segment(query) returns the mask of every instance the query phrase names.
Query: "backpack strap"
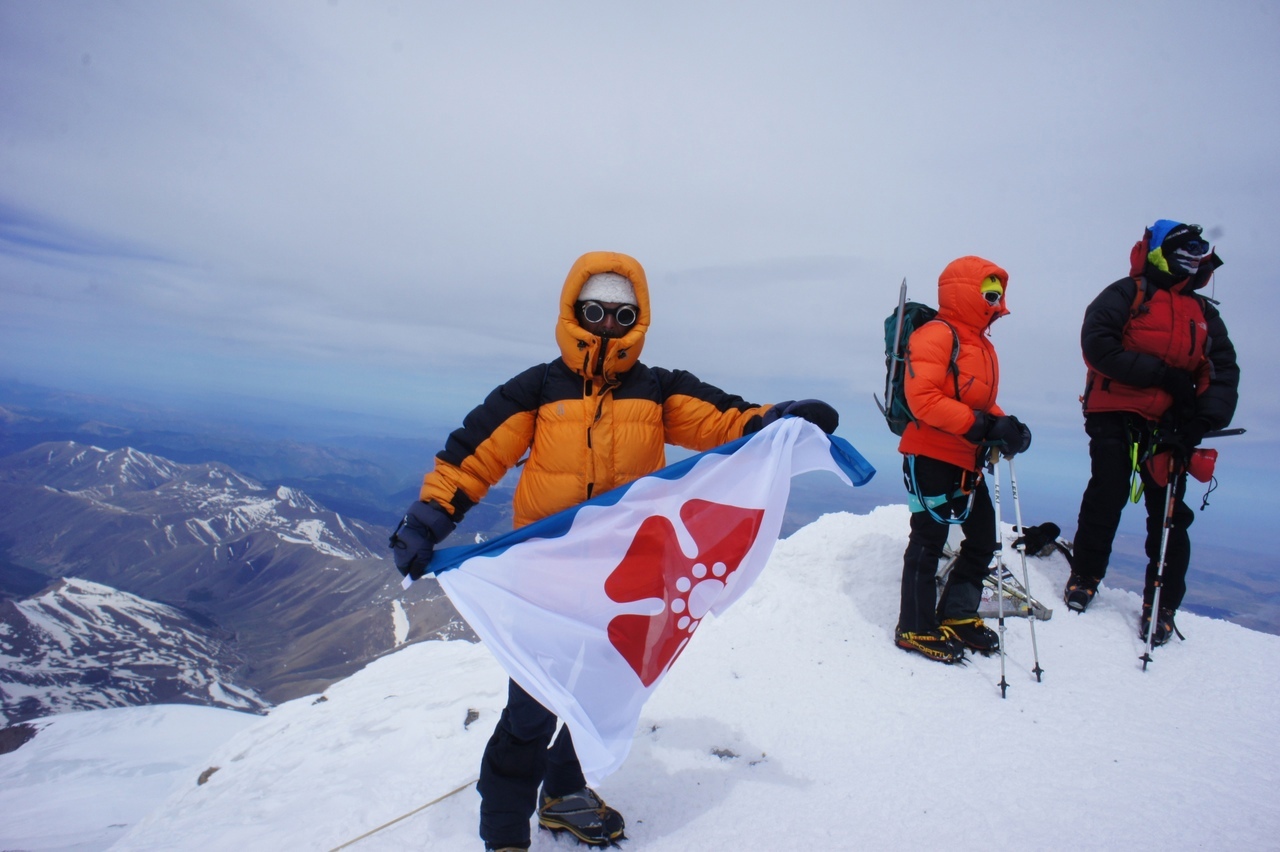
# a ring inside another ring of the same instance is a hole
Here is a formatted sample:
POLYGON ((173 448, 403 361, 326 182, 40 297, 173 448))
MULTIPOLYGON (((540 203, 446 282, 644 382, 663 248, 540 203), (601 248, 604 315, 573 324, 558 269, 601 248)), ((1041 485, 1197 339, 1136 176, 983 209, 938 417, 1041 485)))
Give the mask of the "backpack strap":
MULTIPOLYGON (((947 370, 952 375, 954 399, 959 400, 961 396, 959 382, 958 357, 960 346, 958 334, 953 326, 948 321, 935 317, 928 322, 939 322, 948 328, 952 336, 952 348, 947 370)), ((905 359, 909 362, 909 356, 905 359)), ((913 415, 912 421, 916 420, 913 415)))
POLYGON ((959 400, 961 395, 959 385, 958 355, 960 346, 959 341, 958 334, 953 326, 945 320, 939 319, 936 320, 947 326, 952 336, 952 341, 953 345, 948 366, 948 370, 951 374, 953 379, 954 395, 955 399, 959 400))
POLYGON ((1130 321, 1148 310, 1145 303, 1151 296, 1149 284, 1142 275, 1131 276, 1135 283, 1135 295, 1131 303, 1129 314, 1130 321))

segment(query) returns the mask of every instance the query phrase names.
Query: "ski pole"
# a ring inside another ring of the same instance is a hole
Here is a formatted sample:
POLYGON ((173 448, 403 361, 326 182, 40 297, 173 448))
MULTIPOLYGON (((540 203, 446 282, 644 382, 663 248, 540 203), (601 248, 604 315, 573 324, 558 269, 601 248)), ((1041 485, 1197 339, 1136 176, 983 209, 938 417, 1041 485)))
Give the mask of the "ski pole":
POLYGON ((1151 654, 1154 645, 1154 633, 1158 618, 1160 599, 1163 581, 1163 573, 1166 561, 1168 540, 1173 520, 1175 497, 1175 480, 1182 474, 1171 453, 1168 464, 1168 479, 1165 498, 1166 508, 1162 529, 1157 571, 1154 587, 1144 654, 1140 658, 1142 662, 1142 670, 1146 672, 1147 664, 1152 661, 1151 654))
MULTIPOLYGON (((1010 492, 1012 496, 1015 512, 1016 530, 1021 537, 1026 535, 1023 525, 1014 461, 1013 457, 1008 458, 1010 482, 1010 492)), ((1041 682, 1042 671, 1038 658, 1038 652, 1034 622, 1034 614, 1028 610, 1028 617, 1033 653, 1034 667, 1032 671, 1036 677, 1037 682, 1041 682)), ((1025 540, 1022 544, 1016 547, 1020 555, 1023 575, 1023 585, 1028 597, 1031 597, 1029 582, 1025 540)))
POLYGON ((1006 697, 1008 685, 1005 675, 1006 661, 1005 647, 1004 580, 1003 539, 1001 513, 999 467, 1000 451, 993 447, 989 454, 990 466, 993 472, 996 548, 996 590, 999 634, 1000 668, 1001 677, 999 684, 1002 699, 1006 697))

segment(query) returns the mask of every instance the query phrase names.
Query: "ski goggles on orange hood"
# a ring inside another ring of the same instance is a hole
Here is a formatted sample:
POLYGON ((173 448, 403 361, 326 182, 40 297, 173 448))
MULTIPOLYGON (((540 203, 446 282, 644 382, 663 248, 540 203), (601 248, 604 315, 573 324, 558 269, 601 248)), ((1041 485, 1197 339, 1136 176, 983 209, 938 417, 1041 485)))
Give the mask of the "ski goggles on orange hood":
POLYGON ((984 298, 989 305, 994 306, 998 304, 1004 295, 1004 284, 997 276, 991 275, 983 279, 980 289, 984 298))

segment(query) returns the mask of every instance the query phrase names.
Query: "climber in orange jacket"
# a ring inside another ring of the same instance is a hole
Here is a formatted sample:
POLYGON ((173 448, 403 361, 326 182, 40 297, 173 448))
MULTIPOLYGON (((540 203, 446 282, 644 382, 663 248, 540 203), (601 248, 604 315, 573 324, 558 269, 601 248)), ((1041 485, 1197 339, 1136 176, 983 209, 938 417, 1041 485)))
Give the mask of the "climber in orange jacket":
POLYGON ((914 421, 907 425, 899 444, 912 514, 909 542, 904 555, 900 610, 894 641, 900 647, 948 664, 963 660, 966 648, 987 654, 998 648, 999 638, 977 615, 982 589, 997 543, 994 511, 981 469, 992 447, 1009 457, 1030 447, 1030 429, 998 407, 999 366, 995 350, 988 337, 992 322, 1009 313, 1005 302, 1008 272, 988 260, 968 255, 951 262, 939 277, 939 311, 936 318, 917 329, 908 341, 904 390, 914 421), (965 537, 940 599, 936 591, 936 569, 952 524, 961 524, 965 537))

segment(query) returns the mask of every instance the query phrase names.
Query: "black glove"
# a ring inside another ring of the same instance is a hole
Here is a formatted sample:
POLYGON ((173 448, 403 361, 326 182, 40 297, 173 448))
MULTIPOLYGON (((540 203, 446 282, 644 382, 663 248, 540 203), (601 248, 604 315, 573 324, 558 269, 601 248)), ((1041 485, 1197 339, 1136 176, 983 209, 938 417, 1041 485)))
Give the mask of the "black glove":
POLYGON ((839 425, 839 415, 833 407, 822 401, 814 399, 808 399, 797 401, 787 401, 774 404, 763 416, 759 429, 767 426, 783 416, 797 416, 818 426, 824 433, 832 434, 839 425))
POLYGON ((1170 432, 1162 437, 1160 442, 1168 445, 1180 460, 1185 463, 1190 458, 1209 430, 1209 424, 1201 418, 1193 418, 1178 425, 1170 432))
POLYGON ((395 564, 400 573, 416 581, 424 576, 432 557, 435 545, 444 539, 454 528, 454 521, 440 507, 417 500, 409 508, 390 538, 389 545, 393 550, 395 564))
POLYGON ((1176 422, 1188 421, 1194 417, 1196 408, 1196 396, 1195 379, 1192 373, 1165 365, 1156 384, 1173 397, 1170 412, 1176 422))
POLYGON ((1028 427, 1015 417, 1006 415, 989 420, 989 425, 983 438, 985 442, 997 447, 1003 456, 1010 457, 1029 449, 1031 442, 1031 433, 1028 427))
POLYGON ((962 436, 967 440, 976 444, 982 442, 986 436, 992 422, 990 418, 983 412, 974 410, 974 421, 972 427, 962 436))
POLYGON ((1054 544, 1061 531, 1059 526, 1051 522, 1047 522, 1036 526, 1023 528, 1021 535, 1012 542, 1015 548, 1022 547, 1025 553, 1033 555, 1046 555, 1054 549, 1054 544))

